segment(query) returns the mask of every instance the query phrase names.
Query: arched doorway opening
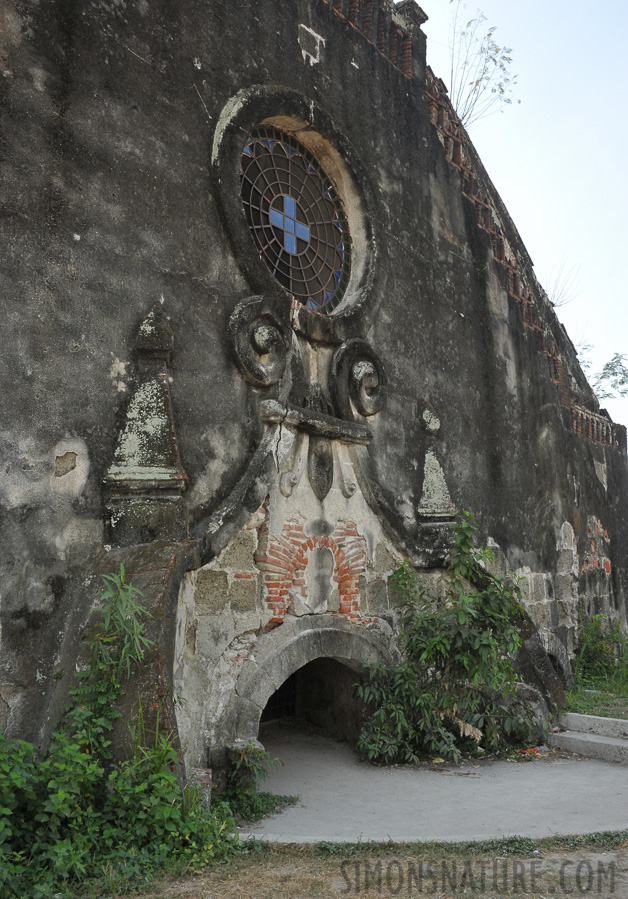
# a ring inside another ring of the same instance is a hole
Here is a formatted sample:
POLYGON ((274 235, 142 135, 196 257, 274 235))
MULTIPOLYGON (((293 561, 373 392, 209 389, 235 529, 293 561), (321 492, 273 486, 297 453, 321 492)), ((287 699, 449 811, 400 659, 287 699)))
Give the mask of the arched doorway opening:
MULTIPOLYGON (((243 664, 228 698, 216 720, 213 742, 208 747, 209 764, 218 767, 223 764, 225 746, 240 745, 258 737, 262 715, 270 699, 295 674, 295 678, 283 692, 296 688, 301 709, 305 709, 307 721, 325 720, 333 726, 343 715, 350 723, 343 729, 347 735, 355 731, 352 703, 353 685, 358 679, 359 672, 374 663, 390 665, 397 659, 397 652, 391 627, 384 621, 373 627, 351 624, 340 616, 323 614, 317 616, 287 617, 281 625, 261 635, 255 643, 255 648, 243 664), (331 699, 323 697, 325 692, 331 693, 331 699)), ((343 731, 342 722, 336 728, 336 734, 343 731)))
POLYGON ((260 718, 260 737, 263 741, 264 726, 280 721, 285 723, 290 721, 303 722, 330 736, 354 742, 358 736, 367 710, 365 705, 354 696, 354 686, 360 679, 360 670, 352 668, 336 659, 322 657, 309 662, 291 674, 269 698, 260 718))

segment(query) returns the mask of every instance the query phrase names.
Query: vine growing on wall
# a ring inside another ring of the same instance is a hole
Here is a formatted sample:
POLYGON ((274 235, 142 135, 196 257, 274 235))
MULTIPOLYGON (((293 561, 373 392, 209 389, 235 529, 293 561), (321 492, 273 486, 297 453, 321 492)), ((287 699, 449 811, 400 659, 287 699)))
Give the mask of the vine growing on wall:
POLYGON ((455 526, 455 547, 448 560, 448 569, 434 587, 427 586, 407 560, 403 563, 394 576, 399 614, 398 641, 403 660, 394 668, 374 664, 357 689, 357 695, 373 709, 359 736, 358 747, 369 759, 380 763, 415 762, 428 755, 456 761, 464 751, 479 747, 495 753, 509 742, 529 739, 538 728, 531 707, 517 697, 518 680, 512 661, 522 641, 516 621, 520 605, 520 589, 515 581, 490 574, 487 568, 493 557, 489 548, 475 546, 477 526, 472 515, 464 512, 455 526))

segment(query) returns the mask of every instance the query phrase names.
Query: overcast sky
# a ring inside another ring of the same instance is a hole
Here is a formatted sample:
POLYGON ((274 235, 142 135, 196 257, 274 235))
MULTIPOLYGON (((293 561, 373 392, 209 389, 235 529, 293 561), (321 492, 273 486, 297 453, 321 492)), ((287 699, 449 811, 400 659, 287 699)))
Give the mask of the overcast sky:
MULTIPOLYGON (((464 16, 468 20, 482 10, 498 44, 512 48, 512 72, 519 77, 514 96, 522 102, 471 125, 468 131, 534 262, 537 277, 548 292, 561 269, 570 280, 572 301, 556 310, 574 343, 592 343, 591 360, 595 371, 616 352, 628 354, 628 258, 626 224, 628 197, 628 174, 624 160, 628 150, 628 0, 599 0, 596 4, 575 0, 468 0, 464 16)), ((428 36, 427 59, 433 70, 449 86, 449 46, 453 5, 447 0, 419 0, 429 19, 422 28, 428 36)), ((628 398, 602 402, 615 420, 628 425, 628 398)))

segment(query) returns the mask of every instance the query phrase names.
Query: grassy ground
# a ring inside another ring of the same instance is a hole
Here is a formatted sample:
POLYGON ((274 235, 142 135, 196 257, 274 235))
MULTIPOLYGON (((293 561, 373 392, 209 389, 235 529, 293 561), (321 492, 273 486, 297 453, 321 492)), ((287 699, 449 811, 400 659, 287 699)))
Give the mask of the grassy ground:
POLYGON ((605 615, 599 613, 588 620, 581 631, 576 655, 575 688, 570 691, 567 697, 566 711, 598 716, 628 719, 628 638, 617 623, 612 626, 605 615))
POLYGON ((539 840, 516 838, 464 844, 319 844, 315 846, 274 846, 255 845, 240 856, 223 865, 169 878, 138 893, 107 893, 109 897, 133 896, 144 899, 308 899, 358 895, 370 899, 377 897, 430 895, 439 899, 454 897, 544 897, 565 895, 628 896, 628 834, 622 833, 539 840))
POLYGON ((593 680, 583 685, 579 685, 568 693, 566 711, 605 717, 628 719, 628 683, 616 683, 606 680, 593 680))

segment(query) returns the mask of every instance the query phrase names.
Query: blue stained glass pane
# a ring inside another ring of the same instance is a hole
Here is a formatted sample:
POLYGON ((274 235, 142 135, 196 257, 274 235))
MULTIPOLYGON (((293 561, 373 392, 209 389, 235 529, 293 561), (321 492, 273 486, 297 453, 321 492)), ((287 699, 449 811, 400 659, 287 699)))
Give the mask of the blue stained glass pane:
POLYGON ((342 262, 343 261, 344 263, 344 243, 341 241, 336 248, 339 256, 342 262))
POLYGON ((291 157, 295 156, 297 151, 289 146, 285 145, 285 147, 287 154, 291 157))
POLYGON ((310 241, 310 228, 298 222, 296 222, 296 236, 306 241, 310 241))
POLYGON ((326 185, 323 184, 323 196, 331 202, 332 200, 331 196, 328 189, 326 185))
POLYGON ((291 254, 296 254, 296 238, 294 234, 289 233, 285 232, 284 239, 284 245, 287 252, 291 254))
POLYGON ((306 304, 306 308, 312 311, 316 311, 318 308, 317 304, 315 304, 313 300, 309 299, 306 304))
POLYGON ((285 231, 294 235, 295 231, 295 224, 296 224, 294 219, 287 216, 285 218, 285 231))
POLYGON ((296 206, 295 201, 292 197, 288 196, 284 196, 284 211, 286 215, 292 218, 296 218, 296 206))
POLYGON ((249 145, 248 145, 244 147, 243 153, 251 157, 253 157, 253 153, 249 145))
POLYGON ((305 168, 308 173, 313 174, 315 173, 315 170, 313 166, 306 160, 305 159, 304 165, 305 163, 305 168))
POLYGON ((339 284, 342 274, 342 270, 338 270, 334 272, 334 278, 337 286, 339 284))
POLYGON ((269 217, 271 224, 283 229, 284 225, 284 216, 276 210, 271 208, 269 211, 269 217))
POLYGON ((333 223, 337 228, 338 230, 342 231, 342 227, 341 224, 338 219, 334 219, 333 223))
POLYGON ((324 302, 326 303, 330 301, 332 299, 333 295, 332 291, 326 290, 324 292, 324 302))

